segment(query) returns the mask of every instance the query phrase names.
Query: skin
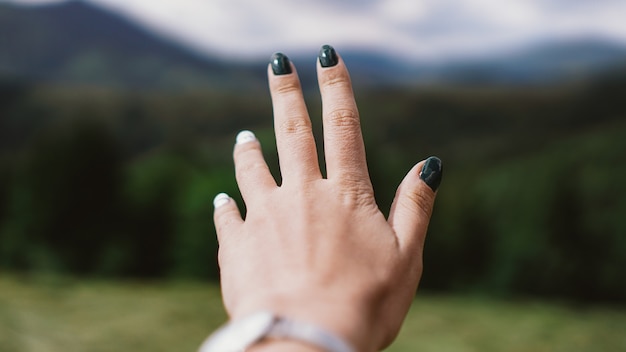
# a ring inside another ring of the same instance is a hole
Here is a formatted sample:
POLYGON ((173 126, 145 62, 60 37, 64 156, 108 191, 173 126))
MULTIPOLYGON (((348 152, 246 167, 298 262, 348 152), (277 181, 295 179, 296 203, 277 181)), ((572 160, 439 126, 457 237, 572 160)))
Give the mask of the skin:
MULTIPOLYGON (((232 198, 216 209, 214 216, 220 245, 219 258, 222 291, 225 308, 231 319, 240 318, 260 310, 269 310, 290 318, 315 324, 342 337, 360 351, 378 351, 389 345, 396 337, 412 301, 422 273, 422 254, 424 241, 436 194, 419 176, 423 161, 413 167, 399 186, 388 219, 383 215, 377 206, 368 172, 358 113, 348 72, 340 56, 336 66, 324 68, 317 64, 318 79, 323 103, 324 149, 328 178, 323 178, 318 165, 318 158, 309 118, 295 66, 291 74, 275 75, 268 66, 269 83, 274 110, 274 124, 283 182, 279 187, 271 175, 262 154, 260 143, 256 139, 235 145, 234 156, 237 181, 247 209, 245 221, 232 198)), ((249 351, 320 351, 314 347, 292 341, 266 340, 252 347, 249 351)))

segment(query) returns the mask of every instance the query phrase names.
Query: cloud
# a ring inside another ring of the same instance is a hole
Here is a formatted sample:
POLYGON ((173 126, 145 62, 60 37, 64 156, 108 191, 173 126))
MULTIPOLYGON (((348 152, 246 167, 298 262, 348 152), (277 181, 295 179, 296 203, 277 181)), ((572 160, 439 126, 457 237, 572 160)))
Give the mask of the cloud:
MULTIPOLYGON (((363 0, 336 1, 328 0, 309 1, 305 0, 268 0, 260 2, 253 0, 180 0, 176 1, 132 0, 85 0, 122 13, 165 36, 181 41, 199 51, 240 59, 254 59, 268 56, 274 51, 295 52, 306 51, 314 53, 320 45, 327 43, 340 47, 356 47, 386 51, 412 59, 436 58, 460 55, 478 55, 497 50, 503 50, 536 41, 583 36, 600 36, 626 43, 626 22, 622 19, 626 10, 626 1, 620 0, 363 0)), ((57 2, 60 0, 12 0, 21 3, 57 2)))

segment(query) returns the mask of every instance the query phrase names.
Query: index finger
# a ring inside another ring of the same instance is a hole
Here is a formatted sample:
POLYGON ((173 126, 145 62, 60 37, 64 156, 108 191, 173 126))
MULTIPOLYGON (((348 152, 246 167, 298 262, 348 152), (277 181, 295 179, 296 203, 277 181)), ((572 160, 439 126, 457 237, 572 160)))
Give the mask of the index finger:
POLYGON ((363 181, 370 184, 366 161, 365 149, 361 132, 360 118, 354 97, 350 77, 344 62, 331 46, 325 44, 320 51, 320 60, 318 60, 317 71, 322 103, 324 134, 324 147, 328 178, 332 179, 337 177, 363 181))

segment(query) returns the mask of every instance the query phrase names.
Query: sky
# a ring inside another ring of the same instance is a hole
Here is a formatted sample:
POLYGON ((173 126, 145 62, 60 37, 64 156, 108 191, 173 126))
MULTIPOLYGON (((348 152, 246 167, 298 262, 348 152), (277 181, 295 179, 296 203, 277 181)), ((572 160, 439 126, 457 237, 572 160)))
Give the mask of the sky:
MULTIPOLYGON (((276 51, 316 54, 322 44, 333 44, 340 52, 342 48, 373 50, 408 60, 435 60, 443 58, 484 56, 544 41, 597 37, 626 44, 626 0, 336 0, 110 0, 84 0, 120 13, 168 38, 179 41, 202 53, 240 60, 254 60, 267 57, 276 51)), ((7 0, 14 3, 29 4, 59 3, 65 0, 7 0)))

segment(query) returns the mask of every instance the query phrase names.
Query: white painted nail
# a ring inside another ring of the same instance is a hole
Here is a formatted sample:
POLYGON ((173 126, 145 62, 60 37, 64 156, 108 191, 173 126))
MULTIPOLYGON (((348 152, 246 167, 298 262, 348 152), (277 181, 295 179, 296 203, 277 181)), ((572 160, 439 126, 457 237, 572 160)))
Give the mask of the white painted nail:
POLYGON ((254 133, 248 130, 244 130, 239 132, 236 138, 236 144, 242 144, 250 142, 256 140, 254 133))
POLYGON ((216 195, 213 201, 214 208, 218 208, 222 206, 227 204, 230 200, 230 198, 228 194, 224 193, 220 193, 216 195))

